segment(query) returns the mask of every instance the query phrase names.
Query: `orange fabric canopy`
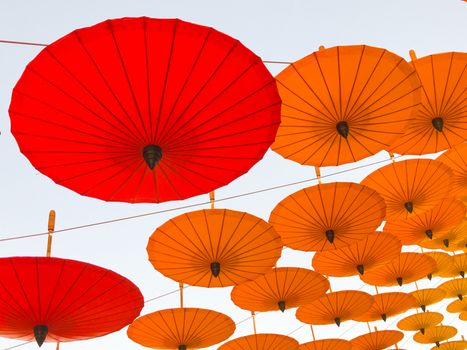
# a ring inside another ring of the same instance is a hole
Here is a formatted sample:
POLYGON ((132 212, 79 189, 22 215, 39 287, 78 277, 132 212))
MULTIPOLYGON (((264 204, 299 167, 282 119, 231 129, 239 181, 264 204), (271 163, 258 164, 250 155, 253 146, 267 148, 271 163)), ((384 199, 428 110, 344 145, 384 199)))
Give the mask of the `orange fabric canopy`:
POLYGON ((299 346, 298 342, 294 339, 290 337, 282 335, 276 334, 255 334, 237 338, 225 343, 218 348, 218 350, 297 350, 299 346))
POLYGON ((459 341, 453 341, 442 343, 438 346, 436 347, 434 347, 430 350, 463 350, 467 349, 467 341, 461 340, 459 341))
POLYGON ((467 86, 466 70, 467 62, 467 53, 457 52, 448 52, 428 56, 413 60, 412 64, 416 70, 422 84, 422 99, 420 109, 416 115, 410 122, 404 135, 396 140, 390 148, 392 152, 403 154, 422 154, 435 153, 454 146, 465 141, 467 137, 467 100, 466 96, 467 86))
POLYGON ((313 325, 318 325, 331 324, 336 323, 339 327, 341 322, 353 319, 363 314, 372 306, 373 298, 371 295, 364 292, 353 290, 345 290, 336 292, 329 293, 322 297, 306 305, 299 307, 296 312, 296 318, 305 323, 313 325))
POLYGON ((399 292, 390 292, 388 293, 383 293, 372 296, 374 301, 370 309, 363 314, 354 318, 354 320, 361 322, 370 322, 382 319, 386 321, 387 317, 391 317, 400 314, 417 305, 417 301, 412 295, 399 292))
POLYGON ((417 114, 420 97, 420 82, 413 68, 402 58, 384 49, 361 45, 339 46, 318 51, 293 63, 282 71, 276 78, 279 91, 282 101, 281 122, 273 149, 284 157, 302 164, 320 166, 337 165, 356 161, 374 154, 387 147, 398 137, 402 135, 409 120, 417 114))
POLYGON ((249 281, 234 287, 231 293, 231 298, 234 303, 241 308, 252 311, 274 311, 279 310, 283 311, 286 309, 301 306, 299 305, 307 304, 324 295, 330 286, 328 280, 318 273, 311 270, 300 268, 292 268, 280 267, 252 281, 249 281))
POLYGON ((351 340, 352 346, 352 350, 382 350, 387 348, 392 345, 396 344, 403 339, 403 333, 399 331, 393 330, 384 330, 380 331, 376 331, 361 335, 351 340))
POLYGON ((453 298, 457 297, 458 299, 462 300, 464 295, 467 295, 467 279, 461 278, 457 278, 445 282, 441 284, 438 288, 442 289, 442 290, 446 291, 446 298, 453 298))
POLYGON ((450 194, 455 197, 467 202, 467 143, 462 143, 450 149, 449 149, 437 158, 438 161, 442 162, 447 165, 452 169, 453 173, 453 185, 450 194))
POLYGON ((398 257, 401 251, 401 245, 400 240, 391 234, 378 232, 370 234, 364 239, 346 247, 334 250, 330 250, 322 252, 317 252, 312 259, 312 266, 318 272, 327 275, 341 277, 362 274, 367 271, 382 265, 398 257))
POLYGON ((425 254, 433 258, 436 262, 436 267, 431 274, 427 275, 430 280, 432 276, 449 277, 454 277, 458 275, 453 266, 454 262, 453 257, 446 253, 434 251, 432 252, 426 252, 425 254))
POLYGON ((203 348, 211 346, 225 340, 231 336, 235 330, 235 324, 229 317, 221 313, 205 309, 193 308, 176 308, 163 310, 151 313, 138 318, 130 325, 127 331, 128 337, 142 346, 158 349, 173 349, 184 350, 192 348, 203 348))
POLYGON ((433 327, 441 323, 445 316, 437 312, 424 312, 422 313, 417 313, 406 317, 402 319, 397 323, 397 327, 402 330, 409 331, 420 331, 423 335, 426 329, 433 327))
POLYGON ((360 276, 361 280, 369 284, 379 286, 389 286, 400 285, 416 281, 424 277, 433 272, 436 267, 436 263, 434 259, 422 253, 411 253, 405 252, 400 254, 398 258, 387 264, 360 276))
POLYGON ((385 215, 385 206, 384 201, 374 190, 356 183, 336 182, 309 187, 296 192, 285 198, 275 207, 270 216, 269 221, 281 236, 284 244, 294 249, 305 251, 317 251, 330 250, 343 247, 364 239, 380 225, 385 215))
POLYGON ((418 305, 424 312, 427 306, 437 303, 444 299, 447 293, 443 290, 438 288, 428 288, 424 289, 416 290, 410 293, 417 301, 418 305))
POLYGON ((443 199, 447 197, 451 188, 451 181, 452 172, 450 168, 444 164, 433 160, 423 159, 412 159, 397 162, 384 166, 369 174, 361 183, 374 189, 383 197, 386 203, 386 220, 391 221, 406 219, 432 209, 441 203, 443 199))
POLYGON ((467 312, 467 298, 463 298, 463 300, 456 300, 452 302, 447 306, 446 310, 451 313, 458 313, 467 312))
POLYGON ((349 341, 341 339, 321 339, 323 340, 318 340, 305 343, 299 346, 299 350, 352 350, 352 345, 349 341))
POLYGON ((413 337, 414 341, 419 343, 426 344, 434 343, 439 346, 439 342, 449 339, 453 337, 457 334, 457 328, 450 326, 434 326, 436 327, 431 327, 425 330, 424 334, 417 332, 413 337))
POLYGON ((271 225, 259 218, 247 213, 224 209, 209 209, 186 213, 169 220, 158 228, 149 239, 147 249, 150 261, 157 270, 166 276, 176 281, 192 285, 208 287, 221 287, 233 285, 256 278, 271 270, 282 253, 282 243, 280 237, 271 225))

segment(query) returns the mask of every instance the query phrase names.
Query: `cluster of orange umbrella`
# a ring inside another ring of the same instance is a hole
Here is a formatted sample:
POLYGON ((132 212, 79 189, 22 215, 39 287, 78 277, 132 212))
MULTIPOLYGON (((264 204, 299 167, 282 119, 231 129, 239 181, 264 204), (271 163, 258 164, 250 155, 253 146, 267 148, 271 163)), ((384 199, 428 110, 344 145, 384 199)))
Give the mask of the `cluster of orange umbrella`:
MULTIPOLYGON (((417 155, 446 151, 436 159, 412 159, 392 162, 370 173, 361 183, 340 182, 322 183, 296 191, 278 202, 267 221, 245 212, 212 208, 185 213, 169 220, 155 230, 147 245, 148 258, 156 270, 181 285, 215 288, 232 286, 232 303, 253 313, 297 308, 296 319, 311 325, 339 324, 349 320, 371 322, 405 313, 409 308, 425 308, 445 298, 458 298, 447 309, 465 319, 467 222, 467 108, 465 71, 467 54, 451 52, 416 58, 413 52, 411 63, 384 49, 362 45, 323 48, 293 63, 273 78, 258 57, 235 39, 213 29, 178 20, 127 18, 106 21, 89 28, 79 29, 45 48, 28 66, 14 89, 10 109, 12 131, 21 149, 35 167, 57 183, 85 195, 109 201, 160 202, 208 193, 235 180, 261 159, 269 147, 287 159, 316 168, 358 161, 381 151, 417 155), (375 286, 402 286, 429 276, 455 277, 436 288, 420 289, 409 293, 395 292, 370 294, 357 290, 332 291, 328 277, 358 276, 364 283, 375 286), (314 253, 310 268, 275 267, 284 247, 314 253), (429 249, 465 252, 460 254, 403 251, 403 246, 416 244, 429 249)), ((235 324, 228 316, 213 310, 183 307, 183 297, 179 308, 160 310, 137 318, 142 307, 142 295, 129 281, 110 272, 103 274, 112 281, 100 289, 101 269, 47 258, 3 259, 9 287, 1 289, 0 333, 5 336, 58 342, 107 334, 130 324, 127 335, 138 344, 151 348, 184 350, 211 346, 227 340, 235 331, 235 324), (20 285, 26 286, 25 300, 38 293, 36 314, 29 318, 24 299, 17 308, 5 295, 15 295, 20 285), (76 270, 60 288, 55 287, 69 269, 76 270), (24 279, 13 272, 26 263, 24 279), (61 315, 60 308, 80 310, 76 317, 71 311, 61 315), (82 272, 96 271, 89 277, 81 277, 82 272), (94 298, 101 303, 81 304, 94 298), (42 272, 43 265, 53 271, 42 272)), ((231 340, 220 346, 221 350, 304 349, 383 350, 402 340, 403 333, 396 330, 376 330, 347 341, 339 339, 320 339, 300 345, 294 338, 277 334, 253 334, 231 340)), ((417 331, 413 340, 448 348, 457 342, 440 343, 455 336, 457 329, 441 324, 443 316, 432 311, 407 316, 397 324, 401 330, 417 331)))

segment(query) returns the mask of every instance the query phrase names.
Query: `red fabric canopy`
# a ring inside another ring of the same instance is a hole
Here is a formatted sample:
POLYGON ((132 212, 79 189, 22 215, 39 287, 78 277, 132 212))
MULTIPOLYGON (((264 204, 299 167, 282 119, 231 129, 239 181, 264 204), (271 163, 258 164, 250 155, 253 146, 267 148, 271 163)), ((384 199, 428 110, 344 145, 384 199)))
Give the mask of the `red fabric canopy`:
MULTIPOLYGON (((44 334, 44 325, 47 329, 45 341, 66 341, 86 339, 105 335, 118 330, 131 323, 139 314, 144 304, 143 297, 138 288, 130 281, 112 271, 87 263, 65 259, 45 257, 11 257, 0 259, 0 336, 28 340, 33 340, 37 332, 44 334)), ((36 336, 36 341, 41 344, 40 339, 36 336)))
POLYGON ((264 154, 274 140, 280 120, 280 100, 275 81, 260 59, 238 41, 213 29, 175 19, 154 19, 142 17, 108 20, 91 27, 76 30, 45 48, 27 67, 13 92, 10 110, 12 130, 21 150, 36 168, 56 182, 81 194, 109 201, 140 202, 159 202, 185 198, 208 192, 227 184, 249 170, 264 154))

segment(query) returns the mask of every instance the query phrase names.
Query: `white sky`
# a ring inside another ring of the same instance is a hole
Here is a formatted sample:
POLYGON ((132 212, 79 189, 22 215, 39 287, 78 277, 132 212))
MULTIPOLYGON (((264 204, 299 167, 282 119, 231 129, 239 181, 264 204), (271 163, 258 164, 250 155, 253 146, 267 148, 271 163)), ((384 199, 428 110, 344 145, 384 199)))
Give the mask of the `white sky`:
MULTIPOLYGON (((128 0, 41 0, 0 0, 0 39, 49 43, 77 28, 92 25, 108 18, 143 16, 181 19, 213 27, 236 38, 265 60, 296 60, 312 52, 322 45, 327 47, 350 44, 365 44, 386 48, 408 59, 408 49, 414 49, 419 57, 433 53, 448 51, 467 51, 467 3, 460 0, 268 0, 209 1, 205 0, 128 0)), ((12 89, 27 64, 41 49, 36 47, 0 44, 0 238, 47 231, 47 213, 52 208, 57 211, 57 230, 69 227, 208 201, 207 194, 182 202, 173 202, 155 205, 141 204, 109 203, 81 196, 57 185, 34 169, 20 152, 10 132, 8 109, 12 89)), ((127 277, 140 287, 146 300, 176 289, 178 285, 155 271, 147 260, 146 247, 148 237, 158 226, 181 211, 55 234, 52 255, 84 261, 111 269, 127 277)), ((269 151, 265 158, 248 173, 215 193, 220 198, 315 177, 313 169, 290 162, 269 151)), ((209 308, 226 313, 238 322, 250 314, 234 306, 230 299, 230 288, 213 290, 191 287, 185 291, 185 305, 209 308)), ((282 198, 304 186, 300 185, 223 202, 216 206, 250 212, 267 220, 271 210, 282 198)), ((125 329, 114 334, 89 341, 62 344, 61 349, 144 349, 127 338, 125 329)), ((294 319, 295 309, 284 313, 270 313, 257 315, 258 331, 288 334, 302 325, 294 319)), ((0 256, 45 255, 46 237, 0 242, 0 256)), ((317 338, 338 337, 350 339, 367 331, 367 325, 347 321, 340 326, 322 326, 314 328, 317 338)), ((285 250, 278 266, 310 266, 311 254, 285 250)), ((178 295, 174 294, 146 304, 142 314, 178 306, 178 295)), ((328 178, 324 181, 360 181, 375 166, 328 178)), ((343 279, 331 278, 333 289, 360 288, 363 284, 355 277, 343 279)), ((467 327, 452 314, 446 314, 444 323, 456 326, 461 334, 467 335, 467 327)), ((311 341, 310 329, 306 325, 291 335, 301 342, 311 341)), ((407 334, 398 347, 414 350, 432 348, 414 343, 407 334)), ((252 333, 251 320, 237 326, 236 337, 252 333)), ((394 328, 399 318, 390 318, 387 323, 376 322, 377 329, 394 328)), ((0 350, 22 343, 0 337, 0 350)), ((387 154, 381 154, 360 163, 368 163, 388 158, 387 154)), ((435 286, 441 281, 435 278, 430 282, 426 280, 419 284, 424 287, 435 286)), ((322 169, 323 175, 354 166, 322 169)), ((267 65, 274 75, 283 67, 267 65)), ((435 312, 444 307, 445 302, 428 309, 435 312)), ((18 349, 36 349, 38 345, 31 343, 18 349)), ((45 343, 41 349, 55 349, 55 345, 45 343)), ((401 291, 412 291, 415 286, 404 286, 401 291)), ((374 293, 374 289, 364 287, 366 291, 374 293)), ((385 292, 393 289, 380 288, 385 292)))

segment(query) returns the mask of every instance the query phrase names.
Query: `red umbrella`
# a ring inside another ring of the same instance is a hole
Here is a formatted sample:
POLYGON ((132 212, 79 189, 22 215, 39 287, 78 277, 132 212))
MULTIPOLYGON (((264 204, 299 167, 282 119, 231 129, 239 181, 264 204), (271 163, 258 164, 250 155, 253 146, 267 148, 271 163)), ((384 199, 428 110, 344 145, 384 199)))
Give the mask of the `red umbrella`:
POLYGON ((264 154, 274 140, 280 120, 280 100, 275 81, 260 59, 238 41, 213 29, 175 19, 154 19, 142 17, 109 20, 87 28, 78 29, 46 47, 27 67, 13 92, 10 108, 12 130, 21 150, 36 168, 56 182, 81 194, 109 201, 142 202, 157 202, 186 198, 211 191, 227 184, 250 169, 264 154))
POLYGON ((40 347, 44 341, 60 342, 93 338, 117 331, 129 324, 138 316, 143 306, 143 298, 138 288, 127 279, 109 270, 83 262, 65 259, 46 257, 11 257, 9 258, 0 258, 0 324, 0 335, 11 338, 22 339, 29 341, 35 338, 40 347))

